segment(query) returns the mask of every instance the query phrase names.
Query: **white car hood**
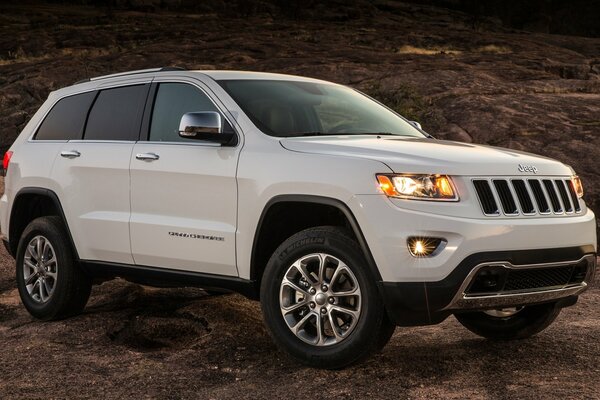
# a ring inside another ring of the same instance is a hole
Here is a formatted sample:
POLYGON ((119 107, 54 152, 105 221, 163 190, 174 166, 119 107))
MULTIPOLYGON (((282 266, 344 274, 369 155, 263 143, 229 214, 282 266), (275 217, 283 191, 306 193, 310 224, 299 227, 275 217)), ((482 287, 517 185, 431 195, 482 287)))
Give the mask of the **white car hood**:
POLYGON ((513 150, 481 145, 431 139, 381 136, 325 136, 321 137, 301 137, 281 139, 280 144, 288 150, 307 153, 364 158, 380 161, 390 167, 395 173, 433 173, 469 176, 490 176, 494 175, 507 176, 533 175, 544 176, 555 175, 568 176, 574 173, 571 168, 553 159, 513 150), (527 167, 524 171, 519 171, 521 165, 527 167), (535 167, 536 173, 532 171, 529 167, 535 167))

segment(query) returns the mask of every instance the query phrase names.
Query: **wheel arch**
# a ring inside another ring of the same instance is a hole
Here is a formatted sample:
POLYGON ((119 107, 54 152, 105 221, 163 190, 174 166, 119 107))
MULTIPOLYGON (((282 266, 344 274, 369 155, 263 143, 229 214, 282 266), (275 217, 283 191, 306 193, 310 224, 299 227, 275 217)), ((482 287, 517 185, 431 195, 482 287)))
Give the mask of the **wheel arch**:
POLYGON ((12 203, 9 220, 9 240, 8 245, 11 255, 15 256, 21 235, 29 223, 36 218, 44 216, 53 215, 57 216, 62 219, 64 226, 67 231, 76 259, 79 259, 77 251, 60 201, 55 192, 49 189, 38 187, 24 187, 19 190, 12 203))
MULTIPOLYGON (((329 197, 314 195, 291 194, 289 195, 277 195, 270 199, 265 205, 261 213, 254 236, 251 256, 250 275, 250 279, 259 285, 268 259, 264 260, 264 255, 261 256, 260 252, 262 236, 264 233, 263 229, 269 223, 268 218, 274 207, 282 206, 286 203, 291 204, 300 204, 308 206, 322 206, 337 210, 344 218, 351 232, 358 243, 366 259, 368 266, 376 281, 381 281, 381 276, 367 242, 358 222, 348 205, 341 200, 329 197)), ((281 244, 288 237, 281 237, 277 245, 281 244)))

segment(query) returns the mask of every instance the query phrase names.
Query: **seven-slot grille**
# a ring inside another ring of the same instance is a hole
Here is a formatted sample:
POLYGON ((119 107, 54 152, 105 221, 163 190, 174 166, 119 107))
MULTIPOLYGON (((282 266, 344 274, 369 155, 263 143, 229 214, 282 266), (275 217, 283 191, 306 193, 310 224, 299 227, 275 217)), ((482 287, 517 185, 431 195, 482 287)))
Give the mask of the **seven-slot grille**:
POLYGON ((568 214, 581 212, 581 207, 571 179, 541 178, 520 179, 484 178, 477 178, 472 180, 484 214, 490 216, 497 216, 503 214, 508 216, 529 215, 568 214))

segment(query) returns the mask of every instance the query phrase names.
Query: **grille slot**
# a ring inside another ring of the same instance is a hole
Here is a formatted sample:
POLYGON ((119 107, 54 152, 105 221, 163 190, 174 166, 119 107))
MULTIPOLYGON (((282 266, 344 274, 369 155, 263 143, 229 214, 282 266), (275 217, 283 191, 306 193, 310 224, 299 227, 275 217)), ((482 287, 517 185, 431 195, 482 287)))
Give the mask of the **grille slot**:
POLYGON ((548 287, 563 286, 569 283, 573 268, 574 267, 560 267, 541 269, 536 269, 532 270, 528 269, 520 270, 511 270, 508 275, 504 288, 504 291, 509 291, 535 289, 548 287))
POLYGON ((584 281, 587 273, 587 263, 582 263, 560 266, 533 268, 512 268, 510 269, 499 266, 487 266, 478 271, 465 293, 467 295, 480 295, 501 294, 504 292, 515 292, 543 290, 580 284, 584 281))
POLYGON ((517 207, 511 191, 506 180, 494 180, 493 183, 497 192, 499 196, 504 213, 509 215, 517 213, 517 207))
POLYGON ((562 180, 555 180, 556 187, 557 187, 564 206, 565 211, 568 212, 573 212, 573 208, 571 202, 569 198, 569 195, 565 186, 565 182, 562 180))
POLYGON ((531 179, 528 181, 533 193, 538 207, 538 211, 543 214, 550 212, 549 204, 542 189, 540 182, 536 180, 531 179))
POLYGON ((524 214, 531 214, 535 211, 533 203, 525 184, 524 180, 513 180, 512 184, 518 199, 521 209, 524 214))
POLYGON ((488 215, 495 215, 499 214, 499 210, 491 188, 489 182, 486 180, 474 180, 473 183, 475 188, 481 205, 484 213, 488 215))
POLYGON ((576 212, 580 212, 581 208, 579 203, 579 199, 576 194, 572 180, 567 180, 567 185, 571 198, 573 202, 574 206, 576 212))
POLYGON ((544 187, 545 187, 549 197, 554 213, 558 213, 562 212, 562 210, 560 202, 553 183, 552 181, 548 179, 544 179, 543 181, 544 187))

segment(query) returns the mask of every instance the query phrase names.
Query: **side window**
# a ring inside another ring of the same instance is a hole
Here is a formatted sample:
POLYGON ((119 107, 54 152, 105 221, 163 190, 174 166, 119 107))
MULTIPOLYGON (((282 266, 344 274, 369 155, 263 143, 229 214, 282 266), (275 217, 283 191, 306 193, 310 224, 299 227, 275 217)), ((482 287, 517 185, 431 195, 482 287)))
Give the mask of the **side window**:
POLYGON ((126 140, 133 141, 138 140, 141 117, 148 87, 148 85, 136 85, 103 90, 99 94, 91 109, 85 129, 84 140, 126 140))
POLYGON ((214 105, 210 100, 203 92, 191 85, 180 83, 161 83, 158 87, 151 119, 149 141, 167 141, 171 142, 180 141, 190 142, 195 140, 180 137, 178 133, 179 125, 182 115, 188 112, 218 111, 214 105))
POLYGON ((84 125, 90 106, 97 92, 93 91, 63 98, 56 103, 43 121, 34 137, 35 140, 77 140, 82 138, 84 125))

